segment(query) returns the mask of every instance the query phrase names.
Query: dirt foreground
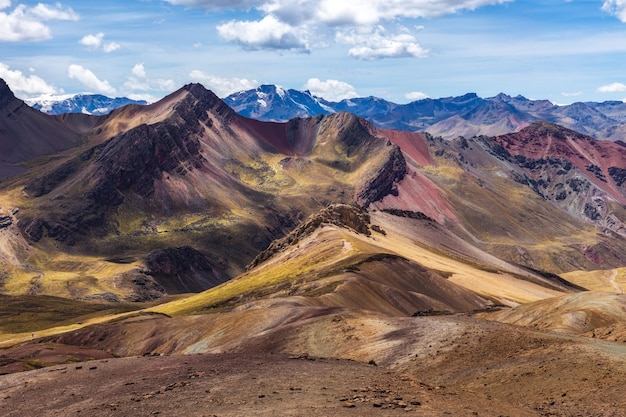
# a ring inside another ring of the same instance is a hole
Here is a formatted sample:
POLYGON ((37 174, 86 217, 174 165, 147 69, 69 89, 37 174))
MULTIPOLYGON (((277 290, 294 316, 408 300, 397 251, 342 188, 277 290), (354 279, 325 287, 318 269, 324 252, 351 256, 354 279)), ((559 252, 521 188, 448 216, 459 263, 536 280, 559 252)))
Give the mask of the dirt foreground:
POLYGON ((45 416, 232 416, 354 416, 375 415, 388 416, 407 415, 430 416, 452 415, 456 416, 501 415, 501 405, 485 409, 482 398, 473 399, 448 392, 442 388, 416 384, 412 378, 372 364, 364 364, 346 360, 326 359, 267 354, 241 355, 222 354, 218 355, 199 355, 121 358, 70 364, 3 376, 0 380, 0 398, 4 417, 45 416))

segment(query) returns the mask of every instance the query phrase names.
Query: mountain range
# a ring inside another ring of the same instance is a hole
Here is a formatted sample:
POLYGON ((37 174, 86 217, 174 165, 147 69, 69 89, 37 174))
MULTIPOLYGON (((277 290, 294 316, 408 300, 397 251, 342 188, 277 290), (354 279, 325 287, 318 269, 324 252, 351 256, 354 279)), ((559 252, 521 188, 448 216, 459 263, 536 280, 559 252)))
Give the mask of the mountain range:
MULTIPOLYGON (((462 96, 433 99, 427 98, 404 104, 398 104, 374 96, 348 99, 337 102, 332 102, 313 95, 310 91, 287 89, 274 85, 262 85, 255 89, 234 93, 223 99, 227 104, 242 116, 263 121, 285 122, 295 118, 311 117, 346 111, 366 119, 378 127, 390 129, 412 131, 424 131, 433 135, 451 139, 461 136, 468 137, 480 135, 499 135, 517 131, 536 121, 546 121, 563 126, 598 139, 626 141, 626 104, 621 101, 591 102, 577 102, 570 105, 557 105, 547 100, 531 100, 519 95, 514 97, 502 93, 490 98, 482 98, 471 92, 462 96)), ((48 114, 82 113, 96 115, 105 115, 118 108, 131 104, 146 105, 147 101, 135 100, 124 97, 112 98, 96 94, 79 94, 60 96, 44 96, 27 100, 27 105, 48 114)))
POLYGON ((78 94, 55 96, 56 95, 42 96, 26 100, 26 103, 32 107, 45 113, 54 115, 68 113, 81 113, 95 115, 105 115, 118 108, 126 105, 133 104, 144 105, 148 103, 144 100, 134 100, 124 97, 111 98, 100 94, 89 94, 78 94))
MULTIPOLYGON (((626 336, 626 146, 622 141, 602 140, 550 122, 528 120, 526 126, 507 134, 445 138, 425 132, 389 129, 344 110, 282 122, 262 121, 244 116, 199 84, 189 84, 153 104, 124 106, 102 116, 73 113, 48 116, 18 100, 4 83, 0 83, 0 145, 4 176, 0 184, 0 369, 0 393, 10 415, 98 415, 146 413, 297 415, 402 414, 413 411, 425 415, 619 415, 624 408, 626 336)), ((483 100, 471 95, 442 102, 419 101, 437 115, 483 100)), ((263 103, 282 115, 295 94, 265 90, 263 103)), ((530 101, 503 97, 486 102, 499 106, 539 106, 530 101)), ((502 123, 491 111, 491 125, 502 123)))
POLYGON ((450 140, 459 136, 498 135, 518 131, 535 121, 548 121, 599 139, 616 140, 626 140, 626 103, 619 101, 575 103, 570 105, 556 105, 547 100, 531 100, 521 96, 512 97, 504 94, 489 98, 482 98, 473 93, 457 97, 449 97, 436 99, 426 98, 406 104, 398 104, 375 97, 347 99, 337 102, 332 102, 313 96, 309 91, 286 90, 273 85, 264 85, 254 89, 233 94, 223 99, 227 104, 244 116, 267 121, 285 121, 297 117, 307 117, 344 111, 350 112, 366 119, 378 127, 397 130, 424 131, 450 140))

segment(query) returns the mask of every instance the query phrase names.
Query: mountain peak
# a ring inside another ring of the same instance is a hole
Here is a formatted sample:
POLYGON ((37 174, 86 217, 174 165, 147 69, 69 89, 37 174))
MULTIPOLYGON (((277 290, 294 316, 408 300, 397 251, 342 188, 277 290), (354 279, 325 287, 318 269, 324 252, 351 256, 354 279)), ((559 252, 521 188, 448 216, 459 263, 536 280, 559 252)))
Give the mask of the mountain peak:
POLYGON ((512 100, 510 99, 512 98, 511 96, 504 93, 500 93, 494 97, 495 100, 506 101, 512 100))
POLYGON ((190 83, 182 87, 182 90, 187 91, 197 98, 202 100, 207 99, 212 99, 209 101, 213 101, 216 99, 220 99, 213 92, 205 88, 202 84, 198 83, 190 83))
POLYGON ((15 99, 14 93, 12 91, 6 82, 1 78, 0 79, 0 105, 4 105, 11 101, 15 99))
POLYGON ((532 123, 521 131, 544 133, 569 132, 578 135, 579 133, 565 127, 546 121, 539 120, 532 123))
POLYGON ((515 133, 509 133, 500 137, 516 136, 522 138, 525 142, 534 138, 539 138, 552 137, 552 138, 564 141, 570 138, 581 140, 592 140, 592 138, 588 136, 568 128, 546 121, 535 121, 535 122, 515 133))
POLYGON ((295 118, 316 116, 322 114, 327 114, 335 112, 331 108, 324 104, 322 100, 315 97, 308 91, 300 91, 292 89, 285 89, 279 86, 271 84, 264 84, 254 89, 241 92, 235 93, 225 98, 224 101, 238 113, 246 117, 267 121, 284 122, 295 118))

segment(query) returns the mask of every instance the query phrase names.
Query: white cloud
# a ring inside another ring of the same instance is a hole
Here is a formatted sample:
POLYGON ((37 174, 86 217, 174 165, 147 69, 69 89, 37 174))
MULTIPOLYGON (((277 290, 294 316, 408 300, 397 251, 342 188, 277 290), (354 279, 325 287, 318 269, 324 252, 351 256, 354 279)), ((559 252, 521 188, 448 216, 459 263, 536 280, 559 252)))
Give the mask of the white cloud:
POLYGON ((121 45, 115 42, 104 42, 104 33, 101 32, 95 35, 89 34, 84 36, 79 42, 81 44, 91 50, 101 50, 106 53, 109 53, 120 49, 121 45))
POLYGON ((413 91, 405 94, 405 98, 415 101, 425 99, 429 97, 428 95, 422 92, 417 91, 413 91))
POLYGON ((267 1, 263 0, 165 0, 169 3, 175 5, 180 5, 188 7, 199 7, 211 10, 235 10, 239 9, 246 10, 262 6, 267 1))
POLYGON ((626 85, 622 83, 616 82, 611 84, 599 87, 596 92, 603 93, 608 93, 625 92, 626 90, 626 85))
POLYGON ((83 37, 79 42, 80 43, 85 46, 89 48, 94 50, 101 46, 102 42, 102 39, 104 35, 103 33, 98 33, 100 34, 94 35, 90 34, 83 37))
POLYGON ((194 70, 188 75, 193 81, 201 83, 208 89, 212 90, 218 97, 225 97, 233 93, 241 91, 253 89, 259 86, 259 81, 237 78, 224 78, 209 74, 207 74, 199 70, 194 70))
MULTIPOLYGON (((218 33, 224 40, 237 43, 247 50, 271 49, 303 51, 308 52, 312 46, 326 46, 326 40, 334 36, 337 41, 337 32, 342 30, 367 29, 372 30, 387 23, 398 24, 403 19, 430 18, 459 12, 463 10, 473 10, 484 6, 504 3, 512 0, 341 0, 212 0, 166 0, 171 4, 205 8, 209 10, 247 10, 254 9, 263 15, 262 20, 252 21, 233 21, 217 26, 218 33)), ((375 39, 368 45, 361 42, 355 43, 349 52, 350 56, 360 59, 374 59, 394 57, 408 57, 425 56, 426 52, 410 33, 375 39)), ((417 26, 417 30, 423 30, 423 26, 417 26)))
POLYGON ((139 63, 135 65, 131 71, 134 76, 141 78, 146 78, 146 73, 145 68, 143 63, 139 63))
POLYGON ((217 27, 218 34, 225 40, 238 43, 245 49, 252 50, 266 49, 295 50, 305 52, 309 51, 309 46, 306 37, 306 31, 300 30, 280 21, 273 16, 269 15, 258 21, 231 21, 217 27))
POLYGON ((41 78, 35 75, 24 75, 20 70, 11 70, 7 64, 0 63, 0 78, 4 79, 14 93, 19 94, 17 95, 23 94, 27 96, 31 96, 45 94, 58 94, 63 93, 63 89, 59 89, 49 84, 41 78))
MULTIPOLYGON (((22 4, 17 5, 11 12, 0 12, 0 41, 9 41, 13 42, 22 41, 37 41, 49 39, 52 37, 51 29, 42 22, 51 20, 74 21, 79 20, 79 16, 70 8, 64 8, 58 3, 53 6, 40 3, 34 7, 30 7, 22 4)), ((11 2, 7 0, 0 0, 0 10, 4 10, 11 6, 11 2)))
POLYGON ((622 22, 626 23, 626 0, 605 0, 602 6, 602 11, 606 12, 615 16, 622 22))
POLYGON ((371 31, 367 30, 339 32, 336 37, 337 42, 353 45, 348 52, 351 57, 362 60, 373 60, 385 58, 424 57, 428 56, 428 50, 422 48, 414 36, 408 33, 404 33, 393 35, 387 35, 382 26, 378 26, 371 31))
POLYGON ((391 21, 401 18, 430 18, 458 12, 464 10, 473 10, 484 6, 504 3, 512 0, 363 0, 232 0, 167 0, 170 4, 192 7, 201 7, 211 10, 249 10, 254 8, 269 15, 273 15, 282 21, 294 25, 298 25, 310 22, 332 26, 372 25, 384 21, 391 21))
POLYGON ((113 52, 119 49, 120 49, 121 45, 115 42, 108 42, 104 44, 103 44, 102 48, 105 53, 108 53, 113 52))
POLYGON ((309 90, 314 96, 322 97, 327 100, 337 102, 345 99, 356 98, 358 95, 354 87, 348 83, 336 80, 328 80, 322 81, 317 78, 310 78, 303 87, 305 90, 309 90))
POLYGON ((101 80, 91 71, 79 65, 71 64, 68 69, 68 74, 69 78, 78 80, 83 86, 96 92, 104 94, 112 95, 116 94, 116 90, 105 80, 101 80))
POLYGON ((124 85, 124 90, 131 92, 143 91, 143 92, 155 90, 160 91, 172 91, 176 89, 176 85, 174 81, 170 79, 155 78, 155 79, 148 78, 144 63, 138 63, 132 68, 131 73, 124 85))
POLYGON ((35 17, 45 21, 50 20, 67 20, 74 21, 79 20, 79 17, 71 8, 63 9, 60 3, 56 3, 53 7, 40 3, 39 3, 33 8, 27 8, 29 14, 35 17))
POLYGON ((156 96, 148 93, 128 93, 130 94, 125 94, 125 98, 126 97, 133 100, 143 100, 150 104, 158 101, 163 98, 160 94, 160 96, 156 96))
POLYGON ((575 97, 580 96, 584 93, 581 91, 577 91, 575 92, 565 92, 561 93, 562 96, 567 97, 575 97))

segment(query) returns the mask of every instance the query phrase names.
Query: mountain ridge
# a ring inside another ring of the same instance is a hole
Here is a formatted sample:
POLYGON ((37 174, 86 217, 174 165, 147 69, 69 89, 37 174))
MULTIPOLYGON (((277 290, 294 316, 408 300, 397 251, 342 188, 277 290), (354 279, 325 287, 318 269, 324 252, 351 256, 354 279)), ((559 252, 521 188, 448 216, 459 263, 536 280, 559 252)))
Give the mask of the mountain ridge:
MULTIPOLYGON (((310 117, 344 111, 348 111, 365 118, 379 127, 383 128, 413 131, 424 131, 450 139, 460 136, 468 137, 478 135, 497 135, 515 132, 535 121, 543 120, 564 126, 596 138, 626 141, 626 104, 621 101, 589 102, 577 102, 567 105, 556 105, 547 100, 531 100, 520 95, 512 96, 503 93, 487 98, 481 98, 474 92, 455 97, 427 98, 403 104, 394 103, 374 96, 346 99, 334 102, 315 96, 311 92, 284 88, 269 84, 264 84, 254 89, 237 92, 222 99, 240 115, 263 121, 283 122, 296 118, 310 117)), ((133 100, 123 97, 112 98, 96 94, 65 95, 57 100, 41 98, 26 100, 32 107, 54 115, 60 115, 75 112, 98 115, 105 115, 118 108, 128 105, 147 105, 144 100, 133 100)))
POLYGON ((520 95, 513 97, 503 93, 489 98, 481 98, 475 92, 456 97, 427 98, 404 104, 393 103, 377 97, 354 98, 333 102, 306 93, 306 101, 324 105, 323 110, 297 101, 305 93, 295 90, 283 90, 271 85, 263 85, 262 90, 263 97, 268 99, 263 107, 250 105, 259 99, 259 88, 229 95, 225 101, 243 115, 261 120, 284 121, 295 117, 314 116, 331 112, 348 111, 366 119, 381 128, 415 131, 424 131, 450 139, 460 136, 499 135, 514 132, 535 121, 546 120, 600 139, 625 140, 626 104, 618 101, 575 103, 568 105, 556 105, 546 100, 530 100, 520 95), (280 95, 280 113, 275 112, 270 103, 280 95))
POLYGON ((136 100, 125 97, 108 97, 102 94, 82 93, 56 96, 43 96, 26 99, 25 102, 35 109, 47 114, 56 115, 70 113, 80 113, 94 115, 105 115, 120 107, 133 104, 140 105, 145 105, 149 103, 145 100, 136 100))

